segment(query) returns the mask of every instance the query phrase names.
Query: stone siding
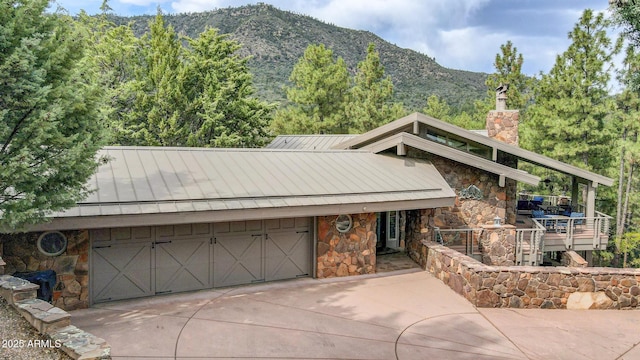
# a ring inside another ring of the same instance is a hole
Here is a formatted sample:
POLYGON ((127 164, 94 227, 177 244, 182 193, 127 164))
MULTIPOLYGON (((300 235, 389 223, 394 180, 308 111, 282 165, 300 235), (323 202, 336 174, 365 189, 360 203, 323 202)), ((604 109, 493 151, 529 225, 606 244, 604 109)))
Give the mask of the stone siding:
POLYGON ((505 225, 498 227, 491 225, 484 225, 482 235, 480 241, 480 246, 482 253, 482 261, 484 264, 501 266, 510 266, 515 265, 515 247, 516 227, 512 225, 505 225))
POLYGON ((492 110, 487 114, 486 123, 486 127, 489 137, 512 145, 518 146, 519 140, 518 128, 519 118, 519 110, 492 110))
POLYGON ((421 209, 421 210, 406 211, 406 251, 409 257, 417 263, 423 268, 425 268, 427 256, 426 252, 427 248, 421 244, 423 240, 433 240, 433 227, 429 225, 433 218, 436 209, 421 209))
POLYGON ((516 221, 515 206, 516 182, 507 179, 505 188, 498 185, 498 176, 490 173, 437 156, 427 156, 457 195, 466 188, 473 184, 482 191, 483 198, 479 200, 469 199, 461 199, 457 196, 453 206, 441 208, 406 211, 406 222, 405 247, 412 258, 418 262, 417 253, 421 247, 421 240, 433 240, 433 227, 444 229, 477 228, 492 224, 496 216, 502 217, 506 224, 514 225, 516 221))
POLYGON ((317 269, 316 274, 317 278, 324 278, 375 273, 376 257, 376 213, 365 213, 361 214, 352 214, 353 227, 343 234, 336 229, 335 222, 338 216, 321 216, 317 218, 318 233, 317 258, 317 269))
POLYGON ((37 248, 37 240, 41 233, 0 234, 0 241, 3 245, 6 265, 5 270, 6 274, 13 274, 17 272, 24 272, 39 271, 51 269, 55 271, 57 276, 56 289, 61 290, 54 295, 60 294, 59 298, 55 299, 53 305, 66 310, 71 310, 89 307, 88 297, 89 271, 88 267, 89 247, 89 238, 88 231, 61 231, 67 237, 68 243, 66 251, 61 255, 52 257, 44 255, 37 248))
POLYGON ((474 228, 493 223, 493 219, 497 216, 505 220, 506 224, 515 224, 515 202, 508 204, 507 200, 515 197, 517 183, 510 181, 505 182, 505 187, 499 187, 499 179, 497 175, 462 164, 437 156, 430 156, 429 159, 438 170, 448 184, 455 192, 457 196, 453 207, 447 208, 440 208, 434 215, 433 225, 442 228, 458 228, 465 227, 474 228), (459 198, 460 191, 472 185, 476 186, 482 193, 482 199, 463 199, 459 198))
POLYGON ((422 248, 415 252, 421 257, 417 261, 427 270, 477 307, 536 308, 549 309, 637 309, 640 299, 640 269, 592 268, 514 266, 493 266, 485 265, 469 257, 430 241, 422 241, 422 248))

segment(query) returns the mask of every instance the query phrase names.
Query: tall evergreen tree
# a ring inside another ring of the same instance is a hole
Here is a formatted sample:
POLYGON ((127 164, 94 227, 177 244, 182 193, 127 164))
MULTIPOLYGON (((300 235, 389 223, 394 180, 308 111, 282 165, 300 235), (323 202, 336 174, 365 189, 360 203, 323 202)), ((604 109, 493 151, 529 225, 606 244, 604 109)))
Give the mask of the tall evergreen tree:
POLYGON ((530 98, 530 79, 522 73, 522 66, 524 61, 523 56, 516 48, 511 41, 507 41, 506 44, 500 45, 500 53, 496 54, 494 65, 496 72, 489 75, 485 83, 487 86, 487 99, 490 103, 492 109, 495 109, 495 89, 502 84, 508 84, 509 86, 507 101, 507 109, 519 110, 523 110, 530 98))
POLYGON ((90 80, 90 69, 79 68, 85 43, 70 17, 54 13, 46 13, 49 0, 17 0, 0 3, 0 110, 0 229, 15 230, 27 224, 42 221, 48 213, 70 207, 85 197, 88 190, 85 184, 97 167, 96 153, 102 143, 102 127, 98 111, 99 91, 90 80))
POLYGON ((602 13, 595 15, 592 10, 587 9, 583 13, 579 21, 568 35, 572 42, 567 51, 557 56, 555 64, 549 74, 543 75, 535 90, 535 104, 529 108, 527 122, 523 123, 522 142, 524 147, 560 160, 589 170, 601 172, 610 166, 612 158, 611 144, 612 134, 605 125, 607 116, 613 108, 613 101, 608 95, 609 69, 612 57, 618 49, 618 44, 613 44, 606 32, 608 22, 602 13))
POLYGON ((368 131, 404 115, 404 111, 402 105, 398 103, 392 104, 393 90, 393 84, 390 77, 385 75, 385 71, 380 61, 379 53, 375 49, 375 45, 371 42, 368 46, 366 58, 358 64, 353 86, 350 92, 350 99, 346 109, 346 116, 352 124, 352 132, 361 133, 368 131))
POLYGON ((524 111, 531 96, 531 80, 522 73, 522 67, 524 60, 523 56, 516 48, 511 41, 507 41, 506 43, 500 46, 500 52, 496 54, 494 65, 496 71, 488 76, 485 84, 487 87, 487 94, 484 99, 476 101, 474 105, 473 124, 474 128, 482 128, 485 124, 487 112, 496 109, 496 102, 495 89, 502 84, 509 84, 509 88, 507 96, 507 109, 516 110, 521 110, 520 118, 523 120, 524 111))
POLYGON ((179 38, 171 26, 165 26, 163 16, 159 12, 150 25, 150 32, 140 39, 135 38, 129 25, 117 26, 109 22, 106 16, 96 18, 81 15, 80 19, 89 31, 93 45, 90 53, 85 60, 98 70, 96 82, 102 85, 107 102, 101 111, 108 117, 112 143, 122 145, 192 146, 241 147, 263 146, 268 135, 268 126, 273 106, 253 98, 252 76, 247 66, 247 59, 239 57, 236 53, 240 45, 211 29, 206 30, 197 39, 179 38))
POLYGON ((100 110, 106 121, 108 140, 110 144, 127 145, 135 144, 133 138, 145 125, 133 110, 136 98, 136 71, 141 65, 140 61, 142 48, 140 39, 136 38, 131 28, 125 25, 117 26, 108 20, 107 13, 110 9, 105 1, 101 7, 105 12, 99 16, 90 16, 83 12, 78 15, 78 24, 83 28, 85 36, 88 40, 82 66, 86 69, 94 69, 92 82, 100 86, 102 93, 102 105, 100 110))
MULTIPOLYGON (((185 146, 188 134, 185 130, 183 114, 186 101, 180 77, 183 67, 183 50, 181 42, 171 25, 166 27, 160 9, 150 25, 150 32, 142 38, 142 48, 143 64, 136 69, 136 81, 134 85, 136 100, 132 114, 138 119, 144 119, 140 124, 144 124, 133 136, 132 142, 138 145, 185 146)), ((135 120, 131 119, 128 123, 135 126, 135 120)))
MULTIPOLYGON (((611 127, 619 142, 618 184, 616 198, 616 234, 615 241, 617 250, 621 253, 625 239, 624 232, 633 231, 633 218, 634 208, 638 208, 636 189, 638 167, 640 163, 640 144, 637 139, 640 132, 640 98, 634 88, 638 66, 640 66, 640 55, 636 52, 634 44, 627 47, 624 63, 625 67, 621 70, 619 79, 620 83, 627 87, 616 98, 617 110, 613 113, 611 127)), ((619 256, 614 259, 619 262, 619 256)))
POLYGON ((451 109, 446 100, 440 99, 437 95, 433 94, 427 98, 427 102, 425 106, 422 111, 425 114, 437 119, 448 122, 451 120, 451 109))
POLYGON ((350 123, 346 119, 345 109, 349 87, 349 78, 345 62, 340 56, 335 60, 331 49, 327 49, 322 43, 318 45, 309 45, 295 66, 290 77, 292 86, 287 89, 287 98, 291 105, 277 112, 273 122, 273 128, 276 133, 300 134, 309 133, 347 133, 350 128, 350 123))
POLYGON ((273 106, 254 98, 255 91, 252 85, 252 77, 247 65, 248 58, 241 58, 235 53, 241 46, 235 41, 229 40, 226 35, 221 35, 214 29, 207 29, 197 39, 189 41, 191 51, 187 52, 185 72, 180 80, 184 81, 186 95, 189 100, 183 120, 188 128, 187 145, 192 146, 241 147, 263 146, 268 138, 268 127, 273 106))

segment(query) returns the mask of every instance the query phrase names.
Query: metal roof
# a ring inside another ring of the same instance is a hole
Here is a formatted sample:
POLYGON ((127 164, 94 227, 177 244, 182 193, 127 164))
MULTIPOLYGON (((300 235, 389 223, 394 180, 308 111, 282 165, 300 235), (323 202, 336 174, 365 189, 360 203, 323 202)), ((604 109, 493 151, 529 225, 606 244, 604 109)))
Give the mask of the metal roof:
POLYGON ((492 148, 495 151, 501 151, 515 156, 528 162, 568 174, 594 183, 609 186, 613 185, 614 180, 609 178, 545 156, 491 138, 420 113, 414 113, 405 117, 379 127, 359 136, 336 145, 332 148, 337 149, 360 148, 397 133, 404 132, 418 134, 419 125, 422 124, 492 148))
POLYGON ((377 153, 399 145, 405 145, 464 164, 475 167, 488 172, 533 185, 537 185, 541 181, 539 177, 520 170, 509 167, 448 146, 437 143, 406 132, 395 134, 371 144, 367 145, 361 149, 369 150, 377 153))
POLYGON ((294 149, 317 150, 324 150, 332 148, 333 146, 358 136, 354 134, 323 134, 321 135, 279 135, 270 143, 265 147, 272 149, 294 149))
POLYGON ((39 226, 38 229, 89 228, 112 226, 148 225, 171 222, 223 221, 284 216, 305 216, 409 209, 452 206, 455 195, 434 166, 427 161, 375 154, 368 151, 318 151, 296 150, 174 148, 155 147, 106 147, 98 154, 111 160, 100 167, 88 185, 94 192, 74 208, 54 214, 52 223, 39 226))

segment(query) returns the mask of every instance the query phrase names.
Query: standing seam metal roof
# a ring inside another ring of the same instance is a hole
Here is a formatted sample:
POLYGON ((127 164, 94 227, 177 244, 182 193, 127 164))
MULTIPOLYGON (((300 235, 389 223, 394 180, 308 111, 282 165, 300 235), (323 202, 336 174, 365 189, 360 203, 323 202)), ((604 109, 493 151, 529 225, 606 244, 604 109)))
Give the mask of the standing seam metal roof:
POLYGON ((221 149, 142 147, 106 147, 98 154, 111 160, 102 166, 90 180, 89 187, 96 190, 74 208, 54 214, 54 217, 76 217, 110 215, 173 213, 189 211, 209 211, 359 203, 440 199, 452 199, 456 196, 432 164, 427 161, 375 154, 363 150, 325 151, 251 149, 221 149))
POLYGON ((329 149, 338 144, 354 138, 359 135, 353 134, 321 134, 319 135, 279 135, 270 143, 265 147, 272 149, 293 149, 316 150, 324 150, 329 149))
POLYGON ((612 186, 614 181, 613 179, 580 168, 521 148, 516 146, 499 141, 476 132, 464 129, 454 125, 420 113, 414 113, 407 116, 384 125, 358 136, 335 145, 331 148, 338 149, 359 148, 371 143, 377 142, 382 139, 404 131, 408 128, 415 128, 420 123, 463 138, 515 156, 528 162, 552 169, 584 179, 608 186, 612 186))

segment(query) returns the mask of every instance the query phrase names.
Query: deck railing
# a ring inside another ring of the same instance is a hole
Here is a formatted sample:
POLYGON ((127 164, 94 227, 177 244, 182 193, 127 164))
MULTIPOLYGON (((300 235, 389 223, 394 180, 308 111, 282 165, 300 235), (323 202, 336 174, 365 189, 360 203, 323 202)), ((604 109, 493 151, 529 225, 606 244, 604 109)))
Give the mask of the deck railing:
POLYGON ((441 229, 436 227, 434 230, 434 241, 446 246, 466 255, 479 259, 481 258, 480 241, 480 236, 482 232, 483 228, 472 228, 450 229, 441 229))
POLYGON ((539 218, 533 219, 542 225, 546 230, 546 238, 551 240, 547 245, 554 248, 545 251, 557 251, 559 244, 550 242, 554 240, 562 240, 563 246, 566 250, 586 250, 587 246, 590 250, 601 250, 605 246, 609 236, 610 224, 612 217, 597 211, 595 217, 559 217, 539 218))
POLYGON ((535 227, 530 229, 516 229, 516 242, 515 246, 516 256, 516 265, 524 265, 537 266, 543 263, 544 243, 544 236, 546 228, 535 219, 533 221, 535 227))
MULTIPOLYGON (((612 217, 596 211, 596 217, 572 217, 538 218, 533 219, 534 228, 516 229, 515 246, 515 255, 516 265, 523 265, 538 266, 542 264, 544 252, 570 250, 599 250, 604 248, 608 239, 611 221, 612 217)), ((482 253, 480 247, 482 228, 446 229, 435 228, 433 240, 466 255, 471 256, 481 261, 482 253)))

